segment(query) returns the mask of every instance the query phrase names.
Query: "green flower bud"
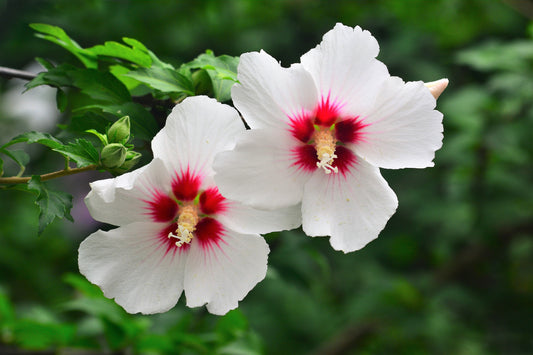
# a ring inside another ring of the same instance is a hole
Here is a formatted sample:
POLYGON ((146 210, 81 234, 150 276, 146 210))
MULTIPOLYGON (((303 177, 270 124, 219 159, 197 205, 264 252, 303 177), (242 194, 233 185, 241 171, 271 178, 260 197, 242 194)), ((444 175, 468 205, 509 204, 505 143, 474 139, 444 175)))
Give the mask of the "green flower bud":
POLYGON ((142 155, 143 154, 133 151, 128 151, 126 155, 126 157, 125 162, 119 167, 122 169, 129 170, 135 166, 139 161, 142 155))
POLYGON ((107 132, 107 136, 109 143, 120 143, 125 144, 130 138, 130 121, 129 116, 124 116, 118 120, 109 128, 107 132))
POLYGON ((123 164, 119 167, 112 169, 108 170, 113 174, 118 175, 122 174, 130 170, 139 162, 142 155, 142 154, 139 153, 134 151, 128 151, 126 155, 126 158, 123 164))
POLYGON ((119 167, 125 162, 127 153, 127 149, 121 144, 117 143, 111 143, 103 148, 101 152, 101 156, 100 160, 103 167, 106 168, 111 169, 119 167))

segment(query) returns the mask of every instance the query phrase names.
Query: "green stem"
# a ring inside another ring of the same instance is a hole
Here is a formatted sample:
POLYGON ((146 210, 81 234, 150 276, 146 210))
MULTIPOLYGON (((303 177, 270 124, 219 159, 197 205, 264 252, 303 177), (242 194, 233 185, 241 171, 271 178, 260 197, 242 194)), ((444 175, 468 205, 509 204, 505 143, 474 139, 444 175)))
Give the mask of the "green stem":
MULTIPOLYGON (((46 174, 40 175, 41 181, 49 180, 61 177, 75 174, 87 171, 95 170, 98 166, 95 164, 79 168, 69 168, 62 170, 46 174)), ((0 184, 18 184, 27 183, 32 177, 0 177, 0 184)))

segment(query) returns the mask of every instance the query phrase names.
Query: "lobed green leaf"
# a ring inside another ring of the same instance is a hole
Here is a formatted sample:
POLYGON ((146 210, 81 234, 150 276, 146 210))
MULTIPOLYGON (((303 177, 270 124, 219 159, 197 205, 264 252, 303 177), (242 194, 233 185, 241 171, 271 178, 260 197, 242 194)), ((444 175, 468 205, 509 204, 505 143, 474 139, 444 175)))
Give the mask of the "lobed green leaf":
POLYGON ((29 163, 30 159, 29 155, 25 152, 22 150, 10 150, 4 149, 4 147, 0 148, 0 153, 2 153, 6 155, 14 161, 20 168, 19 176, 25 170, 25 166, 29 163))
POLYGON ((75 56, 88 68, 97 68, 97 63, 96 56, 90 52, 84 49, 75 41, 68 36, 64 30, 59 27, 46 24, 36 23, 28 25, 37 32, 36 36, 50 41, 62 47, 70 52, 75 56))
POLYGON ((95 164, 99 164, 99 154, 95 147, 88 140, 84 139, 76 139, 75 141, 61 147, 53 149, 54 151, 58 152, 76 162, 78 167, 82 167, 95 164))
POLYGON ((44 133, 33 131, 30 132, 27 132, 15 137, 9 142, 5 144, 2 148, 18 143, 25 142, 29 144, 37 143, 48 147, 52 149, 63 147, 63 143, 48 133, 44 133))
POLYGON ((99 56, 105 56, 118 58, 129 61, 138 65, 142 67, 150 67, 152 63, 152 59, 148 53, 146 47, 142 46, 129 47, 117 42, 112 41, 104 42, 104 45, 97 45, 86 50, 96 55, 99 56))
POLYGON ((42 85, 47 85, 58 88, 63 87, 69 87, 74 85, 72 77, 71 72, 77 70, 83 70, 73 66, 69 64, 62 64, 56 67, 50 68, 46 71, 38 73, 36 77, 27 83, 25 85, 27 91, 35 87, 42 85))
POLYGON ((223 102, 231 99, 231 88, 237 81, 237 69, 239 61, 239 58, 226 55, 215 57, 212 51, 206 51, 206 53, 200 55, 194 60, 186 65, 187 68, 205 70, 210 78, 213 91, 213 94, 217 100, 223 102))
POLYGON ((72 196, 65 192, 48 189, 46 185, 41 180, 39 176, 34 175, 27 184, 28 190, 37 194, 35 202, 39 207, 39 228, 38 235, 41 235, 45 228, 56 218, 66 218, 71 221, 73 221, 70 211, 72 207, 72 196))
POLYGON ((123 75, 136 79, 154 89, 167 93, 183 93, 187 95, 194 95, 194 86, 189 71, 184 70, 178 71, 167 68, 151 67, 153 68, 140 68, 123 75))
POLYGON ((71 71, 71 75, 74 80, 74 85, 80 89, 82 93, 84 93, 93 99, 117 104, 131 101, 131 96, 127 88, 115 76, 108 72, 102 72, 95 69, 85 69, 81 70, 71 71))

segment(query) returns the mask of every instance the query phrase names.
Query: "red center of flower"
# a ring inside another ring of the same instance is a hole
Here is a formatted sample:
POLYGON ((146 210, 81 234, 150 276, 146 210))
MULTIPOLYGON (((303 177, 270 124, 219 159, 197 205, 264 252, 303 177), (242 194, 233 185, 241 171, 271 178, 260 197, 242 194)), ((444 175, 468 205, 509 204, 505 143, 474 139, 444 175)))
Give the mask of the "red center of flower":
POLYGON ((356 162, 356 157, 346 145, 355 144, 364 138, 362 130, 365 126, 358 117, 344 117, 341 112, 343 105, 338 102, 331 101, 329 96, 322 99, 312 113, 303 113, 295 117, 290 117, 290 133, 300 142, 293 150, 293 165, 300 169, 311 172, 321 168, 327 174, 340 172, 344 175, 356 162))
POLYGON ((218 191, 218 187, 211 187, 204 190, 199 190, 203 179, 200 175, 193 173, 188 169, 176 174, 171 184, 171 191, 165 193, 159 190, 152 192, 151 197, 145 201, 148 216, 155 222, 169 223, 159 235, 159 241, 167 247, 167 252, 187 249, 195 237, 203 248, 210 248, 214 246, 218 246, 224 234, 224 227, 214 218, 218 214, 224 212, 228 207, 226 200, 218 191))

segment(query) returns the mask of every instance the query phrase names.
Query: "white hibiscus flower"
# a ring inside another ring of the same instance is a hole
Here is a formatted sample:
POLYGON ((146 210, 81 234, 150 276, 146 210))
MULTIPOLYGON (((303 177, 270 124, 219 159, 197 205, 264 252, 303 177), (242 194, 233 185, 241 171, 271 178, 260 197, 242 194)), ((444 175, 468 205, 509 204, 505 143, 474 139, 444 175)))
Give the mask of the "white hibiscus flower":
POLYGON ((300 204, 304 231, 311 236, 331 236, 330 241, 333 248, 347 252, 358 250, 376 238, 396 209, 398 202, 396 196, 381 175, 378 168, 422 168, 433 166, 434 153, 442 146, 442 114, 435 110, 436 97, 444 90, 447 80, 430 83, 427 88, 423 82, 405 82, 397 77, 391 77, 385 65, 376 59, 379 49, 378 43, 368 31, 338 24, 323 37, 321 44, 301 57, 301 62, 285 69, 273 58, 263 51, 242 54, 238 70, 238 82, 232 89, 233 102, 252 129, 239 138, 235 150, 219 154, 214 161, 215 179, 222 195, 256 207, 274 209, 300 204))
POLYGON ((141 312, 147 314, 167 311, 174 306, 184 290, 188 307, 207 305, 207 311, 216 314, 224 314, 235 307, 256 284, 265 277, 269 247, 259 233, 295 228, 301 223, 298 209, 291 208, 274 211, 257 210, 226 199, 220 195, 212 177, 214 173, 211 167, 214 154, 234 147, 236 136, 245 130, 235 109, 205 97, 192 97, 176 106, 168 118, 166 125, 152 141, 154 160, 146 166, 113 179, 92 182, 86 202, 93 218, 120 227, 107 231, 98 230, 81 243, 79 250, 79 265, 81 273, 103 290, 106 297, 113 298, 129 313, 141 312))

